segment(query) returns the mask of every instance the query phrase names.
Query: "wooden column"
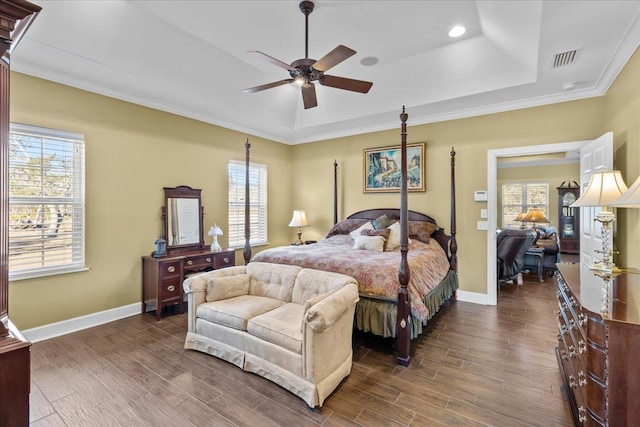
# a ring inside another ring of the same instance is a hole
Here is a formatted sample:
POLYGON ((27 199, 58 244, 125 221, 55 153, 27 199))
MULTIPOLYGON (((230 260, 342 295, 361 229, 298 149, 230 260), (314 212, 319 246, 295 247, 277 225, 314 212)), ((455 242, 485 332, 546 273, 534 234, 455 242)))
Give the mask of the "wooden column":
POLYGON ((0 0, 0 168, 0 426, 27 426, 29 422, 30 364, 30 344, 9 319, 8 314, 8 242, 9 220, 9 182, 8 169, 9 147, 9 124, 10 54, 17 43, 41 8, 23 0, 0 0))
POLYGON ((407 194, 408 190, 407 185, 407 145, 406 124, 408 117, 403 106, 403 110, 400 116, 401 122, 401 191, 400 209, 401 241, 400 246, 401 260, 398 275, 400 285, 398 289, 397 302, 397 308, 398 364, 408 366, 410 362, 411 315, 408 285, 410 278, 410 271, 407 259, 408 245, 408 217, 407 194))
POLYGON ((250 180, 250 144, 248 138, 245 144, 245 216, 245 244, 243 252, 244 261, 246 266, 250 261, 251 257, 250 234, 250 180))

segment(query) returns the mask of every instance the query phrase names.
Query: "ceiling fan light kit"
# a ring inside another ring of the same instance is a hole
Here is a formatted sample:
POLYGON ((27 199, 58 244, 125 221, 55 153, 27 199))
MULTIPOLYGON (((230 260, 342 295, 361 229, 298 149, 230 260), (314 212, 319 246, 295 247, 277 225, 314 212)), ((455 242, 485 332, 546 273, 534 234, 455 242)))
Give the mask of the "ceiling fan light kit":
POLYGON ((291 78, 286 79, 249 88, 243 90, 247 93, 253 93, 295 82, 301 86, 304 108, 309 109, 317 106, 317 101, 314 82, 318 81, 321 85, 361 93, 367 93, 374 83, 370 82, 323 74, 328 70, 354 55, 356 51, 343 45, 338 46, 319 60, 310 59, 308 53, 308 18, 314 7, 314 3, 310 1, 301 1, 299 5, 300 10, 305 16, 305 58, 296 60, 289 64, 272 57, 262 52, 256 51, 248 52, 258 56, 262 59, 287 70, 291 78))

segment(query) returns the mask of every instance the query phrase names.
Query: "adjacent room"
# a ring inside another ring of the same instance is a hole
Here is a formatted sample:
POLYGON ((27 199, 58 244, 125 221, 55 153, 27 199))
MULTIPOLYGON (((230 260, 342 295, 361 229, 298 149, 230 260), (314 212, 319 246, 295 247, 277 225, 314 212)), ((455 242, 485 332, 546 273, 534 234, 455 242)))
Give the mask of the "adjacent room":
POLYGON ((356 1, 0 0, 0 35, 4 48, 0 83, 0 426, 159 425, 564 426, 578 425, 631 426, 640 416, 640 370, 633 362, 640 335, 640 1, 356 1))

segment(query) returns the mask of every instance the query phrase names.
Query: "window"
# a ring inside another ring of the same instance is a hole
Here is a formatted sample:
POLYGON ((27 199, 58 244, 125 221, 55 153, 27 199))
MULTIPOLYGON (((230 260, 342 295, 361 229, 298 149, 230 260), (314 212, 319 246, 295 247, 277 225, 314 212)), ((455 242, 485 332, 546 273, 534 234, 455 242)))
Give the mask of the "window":
MULTIPOLYGON (((228 199, 229 247, 243 247, 245 243, 245 188, 246 170, 244 162, 231 160, 229 164, 229 195, 228 199)), ((267 169, 266 165, 250 163, 249 170, 250 196, 250 245, 267 244, 267 169)))
POLYGON ((85 199, 84 176, 84 135, 20 124, 11 124, 9 143, 9 276, 11 280, 84 270, 84 207, 85 199))
POLYGON ((539 208, 548 219, 549 208, 548 193, 548 183, 511 183, 502 185, 502 228, 519 228, 522 223, 513 221, 520 212, 527 212, 529 208, 539 208))

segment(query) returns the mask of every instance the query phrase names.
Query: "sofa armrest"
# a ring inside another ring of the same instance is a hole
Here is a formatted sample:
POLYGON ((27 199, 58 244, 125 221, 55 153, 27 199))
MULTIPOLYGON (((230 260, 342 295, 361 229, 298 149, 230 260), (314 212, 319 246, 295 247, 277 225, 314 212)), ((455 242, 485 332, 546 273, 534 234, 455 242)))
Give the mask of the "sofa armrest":
POLYGON ((305 321, 314 332, 321 332, 331 327, 341 315, 356 304, 359 299, 357 286, 353 283, 349 283, 343 287, 309 308, 304 315, 305 321))

